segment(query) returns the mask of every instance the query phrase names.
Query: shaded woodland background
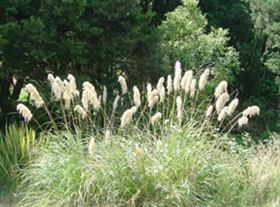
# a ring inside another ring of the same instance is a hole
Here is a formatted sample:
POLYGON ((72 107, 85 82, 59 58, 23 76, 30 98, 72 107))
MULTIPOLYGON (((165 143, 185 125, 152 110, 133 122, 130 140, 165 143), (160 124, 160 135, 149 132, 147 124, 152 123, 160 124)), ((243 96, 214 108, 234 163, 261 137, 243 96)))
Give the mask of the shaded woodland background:
POLYGON ((245 129, 256 134, 259 139, 266 139, 271 131, 279 132, 278 113, 279 109, 280 39, 280 0, 200 0, 197 6, 194 0, 105 0, 1 0, 0 5, 0 113, 1 127, 18 120, 19 116, 15 113, 16 103, 21 97, 21 89, 27 82, 31 82, 42 91, 46 91, 45 97, 49 96, 48 90, 41 87, 46 80, 47 74, 51 73, 64 77, 70 72, 77 78, 78 84, 88 79, 98 86, 107 85, 112 89, 116 87, 118 75, 123 74, 135 84, 144 85, 147 81, 154 82, 160 77, 173 70, 175 61, 179 60, 186 69, 193 69, 198 72, 203 68, 208 67, 212 69, 212 76, 216 77, 215 81, 226 79, 232 88, 238 88, 239 96, 241 100, 242 108, 255 104, 261 107, 261 116, 245 129))

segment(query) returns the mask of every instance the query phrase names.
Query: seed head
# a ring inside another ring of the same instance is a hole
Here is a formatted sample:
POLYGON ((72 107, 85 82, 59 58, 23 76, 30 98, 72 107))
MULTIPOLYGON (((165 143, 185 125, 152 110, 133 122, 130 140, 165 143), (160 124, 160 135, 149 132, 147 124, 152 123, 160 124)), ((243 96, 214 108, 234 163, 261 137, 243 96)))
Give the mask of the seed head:
POLYGON ((219 114, 224 107, 225 105, 229 100, 229 94, 226 92, 225 92, 221 95, 220 95, 216 102, 216 110, 218 114, 219 114))
POLYGON ((119 76, 118 81, 119 82, 121 86, 122 92, 123 95, 127 93, 127 85, 126 81, 123 76, 119 76))
POLYGON ((101 103, 97 96, 97 94, 95 90, 95 88, 92 84, 88 82, 84 82, 83 85, 82 102, 83 106, 86 111, 88 111, 88 107, 92 105, 93 106, 95 110, 99 110, 101 106, 101 103))
POLYGON ((156 87, 160 97, 160 102, 163 102, 165 98, 165 94, 164 81, 165 80, 164 77, 161 77, 158 82, 157 85, 157 87, 156 87))
POLYGON ((221 81, 217 87, 216 87, 214 95, 215 95, 215 98, 217 98, 222 94, 225 92, 227 92, 227 87, 228 85, 226 81, 221 81))
POLYGON ((17 107, 17 111, 21 114, 25 121, 26 122, 28 123, 32 118, 33 116, 30 110, 23 104, 18 104, 17 107))
POLYGON ((102 100, 104 105, 106 105, 107 99, 107 90, 106 86, 103 86, 103 91, 102 100))
POLYGON ((135 87, 134 85, 133 90, 133 100, 136 107, 140 107, 141 105, 141 99, 139 90, 136 85, 135 87))
POLYGON ((120 97, 121 96, 117 95, 114 100, 113 105, 113 111, 115 111, 118 106, 118 104, 120 97))
POLYGON ((64 90, 64 85, 62 81, 59 77, 56 77, 53 84, 52 85, 52 92, 54 95, 56 99, 56 100, 60 100, 62 97, 64 90))
POLYGON ((168 75, 167 80, 167 94, 171 94, 173 89, 172 86, 172 79, 171 75, 168 75))
POLYGON ((200 91, 204 89, 207 82, 208 77, 210 73, 210 70, 208 69, 207 68, 201 76, 200 75, 199 84, 199 89, 200 91))
POLYGON ((42 98, 36 88, 31 84, 27 84, 25 88, 25 90, 29 93, 30 97, 31 100, 34 101, 35 104, 37 108, 39 108, 43 106, 44 102, 42 98))
POLYGON ((55 79, 53 75, 54 74, 49 73, 51 74, 48 74, 47 78, 51 85, 54 83, 55 79))
POLYGON ((205 117, 207 118, 211 116, 212 113, 214 108, 213 109, 213 105, 210 105, 207 110, 206 113, 205 117))
POLYGON ((137 111, 137 107, 133 107, 131 108, 126 110, 123 114, 121 118, 121 125, 120 127, 122 128, 126 126, 131 121, 133 116, 136 112, 137 111))
POLYGON ((181 75, 182 71, 181 67, 181 64, 178 60, 175 65, 175 69, 174 84, 174 90, 176 91, 180 89, 181 75))
POLYGON ((162 113, 158 112, 150 118, 150 121, 153 126, 156 122, 158 122, 162 117, 162 113))
POLYGON ((228 115, 231 116, 236 109, 239 103, 239 102, 238 98, 236 98, 230 102, 228 110, 228 115))
POLYGON ((243 111, 243 116, 249 117, 247 116, 251 117, 250 118, 255 115, 259 115, 260 114, 260 110, 258 106, 251 106, 249 107, 243 111))
POLYGON ((74 109, 74 111, 78 113, 81 117, 83 119, 85 119, 87 114, 87 113, 82 106, 78 105, 76 105, 74 109))
POLYGON ((219 122, 223 121, 226 117, 228 112, 228 107, 227 106, 223 108, 219 114, 218 119, 219 122))
POLYGON ((238 124, 240 128, 244 126, 245 125, 247 125, 249 120, 248 119, 246 116, 242 116, 242 117, 238 119, 238 124))
POLYGON ((190 90, 190 97, 194 97, 196 88, 196 81, 197 83, 196 79, 194 79, 191 81, 190 90))
POLYGON ((179 95, 176 99, 177 111, 177 117, 179 120, 180 121, 181 121, 183 112, 182 101, 182 99, 179 95))

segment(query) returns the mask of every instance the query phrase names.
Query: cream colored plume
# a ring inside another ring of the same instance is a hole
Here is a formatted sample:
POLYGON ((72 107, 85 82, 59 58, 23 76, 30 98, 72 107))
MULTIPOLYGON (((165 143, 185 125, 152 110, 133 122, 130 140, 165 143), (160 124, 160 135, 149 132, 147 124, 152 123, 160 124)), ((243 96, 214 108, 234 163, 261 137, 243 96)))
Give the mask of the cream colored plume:
POLYGON ((180 89, 180 85, 182 73, 181 64, 178 60, 175 65, 175 69, 174 84, 173 82, 174 86, 174 90, 176 91, 180 89))
POLYGON ((242 112, 244 114, 242 115, 247 117, 249 116, 250 118, 255 115, 259 115, 260 114, 260 110, 258 106, 251 106, 249 107, 242 112))
POLYGON ((173 89, 172 84, 172 76, 170 75, 168 75, 167 80, 167 94, 171 94, 173 89))
POLYGON ((103 91, 102 100, 104 105, 106 105, 107 99, 107 90, 106 86, 103 86, 103 91))
POLYGON ((139 88, 138 90, 137 86, 134 86, 133 89, 133 100, 136 107, 140 107, 141 105, 141 98, 139 88))
POLYGON ((227 106, 223 108, 219 114, 218 119, 219 122, 223 121, 226 117, 228 113, 228 107, 227 106))
POLYGON ((210 70, 208 69, 206 69, 200 77, 199 82, 199 89, 200 91, 204 89, 208 79, 209 73, 210 75, 210 70))
POLYGON ((153 126, 156 122, 158 122, 162 117, 162 113, 158 112, 150 118, 150 121, 153 126))
POLYGON ((16 110, 17 108, 17 111, 21 114, 25 121, 25 122, 29 122, 32 118, 33 116, 31 112, 25 105, 20 103, 19 105, 18 103, 16 110))
POLYGON ((164 81, 165 81, 164 77, 161 77, 158 82, 157 85, 157 87, 156 87, 160 97, 160 102, 164 102, 165 96, 165 92, 164 81))
POLYGON ((226 81, 221 81, 216 88, 215 91, 214 96, 215 94, 215 98, 217 98, 222 94, 225 92, 227 92, 227 89, 228 85, 226 81))
POLYGON ((51 85, 54 83, 55 79, 53 75, 54 74, 49 73, 51 74, 48 74, 47 78, 51 85))
POLYGON ((238 98, 236 98, 230 102, 228 110, 228 115, 231 116, 236 109, 239 103, 239 102, 238 98))
POLYGON ((128 124, 129 124, 132 119, 133 115, 136 113, 137 109, 138 108, 134 106, 134 107, 131 108, 126 110, 123 114, 121 118, 121 125, 120 127, 122 128, 126 126, 128 124))
POLYGON ((114 100, 113 105, 113 111, 115 111, 117 109, 119 100, 120 100, 120 95, 117 95, 114 100))
POLYGON ((81 117, 83 119, 85 119, 87 114, 87 113, 82 106, 78 105, 76 105, 74 109, 74 111, 78 113, 81 117))
POLYGON ((88 82, 84 82, 83 85, 82 101, 83 107, 86 111, 88 111, 89 106, 93 106, 95 110, 99 110, 101 106, 100 100, 98 99, 97 94, 95 90, 95 88, 92 84, 88 82))
POLYGON ((213 105, 210 105, 207 110, 206 113, 205 117, 207 118, 210 117, 213 112, 213 108, 214 110, 213 105))
POLYGON ((216 102, 216 110, 218 114, 219 114, 224 107, 227 102, 228 102, 230 97, 228 93, 226 92, 225 92, 221 95, 220 95, 216 102))
POLYGON ((44 102, 42 98, 36 88, 31 84, 28 84, 25 86, 25 90, 29 93, 30 97, 31 100, 34 101, 35 104, 37 108, 39 108, 43 106, 44 102))
POLYGON ((197 83, 196 79, 194 79, 191 81, 190 90, 190 97, 194 97, 196 88, 196 81, 197 83))
POLYGON ((177 113, 177 117, 179 120, 180 121, 181 121, 183 113, 182 100, 182 99, 179 95, 176 99, 177 113))
POLYGON ((242 126, 247 125, 249 120, 248 119, 246 116, 242 116, 242 117, 238 119, 238 123, 239 127, 244 127, 242 126))
POLYGON ((127 89, 128 90, 126 81, 123 76, 119 76, 118 81, 119 82, 121 86, 122 92, 123 95, 127 93, 127 89))
POLYGON ((57 76, 54 81, 52 85, 52 92, 54 95, 56 99, 56 100, 60 100, 62 97, 64 90, 64 85, 61 79, 57 76))

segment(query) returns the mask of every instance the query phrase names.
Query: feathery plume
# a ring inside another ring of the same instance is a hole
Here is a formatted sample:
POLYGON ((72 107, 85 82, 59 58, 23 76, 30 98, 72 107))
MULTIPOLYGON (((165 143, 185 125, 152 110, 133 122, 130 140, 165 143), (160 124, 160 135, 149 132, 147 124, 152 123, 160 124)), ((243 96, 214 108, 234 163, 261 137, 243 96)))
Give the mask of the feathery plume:
POLYGON ((239 102, 238 98, 236 98, 230 102, 228 109, 228 115, 231 116, 236 109, 239 103, 239 102))
POLYGON ((64 100, 65 104, 65 108, 68 109, 70 108, 70 103, 73 98, 74 98, 73 91, 74 93, 73 89, 76 90, 70 85, 72 84, 68 83, 65 79, 64 84, 64 89, 63 96, 62 96, 64 100))
POLYGON ((207 118, 211 116, 212 113, 214 108, 213 109, 213 105, 210 105, 207 110, 206 113, 205 117, 207 118))
POLYGON ((178 61, 176 61, 175 68, 175 69, 174 84, 173 82, 174 86, 174 90, 176 91, 180 89, 181 75, 182 71, 181 67, 181 63, 178 61))
POLYGON ((204 89, 207 82, 208 77, 210 73, 210 70, 208 69, 206 69, 200 77, 199 82, 199 89, 200 91, 204 89))
POLYGON ((167 94, 171 94, 173 89, 172 84, 172 76, 170 75, 168 75, 167 80, 167 94))
POLYGON ((259 115, 260 114, 260 110, 258 106, 251 106, 249 107, 242 112, 244 114, 242 115, 247 117, 249 116, 250 118, 255 115, 259 115))
POLYGON ((44 102, 42 98, 36 88, 31 84, 28 84, 25 86, 25 90, 29 93, 30 97, 31 100, 34 101, 35 104, 37 108, 39 108, 43 106, 44 102))
POLYGON ((121 118, 121 125, 120 127, 122 128, 126 126, 131 120, 133 116, 136 112, 137 110, 137 106, 136 108, 135 106, 131 108, 126 110, 123 114, 121 118))
POLYGON ((246 116, 242 116, 242 117, 238 119, 238 124, 240 128, 244 126, 245 125, 247 125, 249 120, 248 119, 246 116))
POLYGON ((120 100, 120 95, 117 95, 114 100, 113 105, 113 111, 115 111, 118 106, 119 98, 120 100))
POLYGON ((220 95, 216 102, 216 110, 218 114, 219 114, 224 107, 225 105, 229 100, 229 98, 230 98, 228 93, 226 92, 225 92, 221 95, 220 95))
POLYGON ((80 94, 80 93, 77 89, 76 81, 74 76, 70 74, 68 74, 67 78, 69 81, 69 87, 70 87, 69 91, 71 91, 71 92, 74 97, 78 97, 80 94))
POLYGON ((119 76, 118 81, 119 82, 121 86, 123 96, 125 93, 126 95, 128 88, 127 90, 127 85, 126 81, 123 76, 119 76))
POLYGON ((150 118, 150 121, 153 126, 156 122, 158 122, 162 117, 162 113, 158 112, 150 118))
POLYGON ((78 105, 76 105, 74 109, 74 111, 78 113, 82 118, 83 119, 85 119, 87 114, 87 113, 82 106, 78 105))
POLYGON ((54 95, 56 99, 56 100, 60 100, 62 97, 64 90, 64 85, 61 79, 57 76, 54 81, 52 85, 52 92, 54 95))
POLYGON ((94 138, 91 138, 88 148, 89 155, 92 156, 94 155, 96 148, 96 146, 94 138))
POLYGON ((92 84, 88 82, 84 82, 83 85, 82 102, 83 106, 86 111, 88 111, 88 107, 91 105, 93 106, 95 110, 99 110, 101 106, 100 100, 98 99, 97 94, 95 90, 95 88, 92 84))
POLYGON ((103 86, 103 91, 102 100, 104 105, 106 105, 107 99, 107 90, 106 86, 103 86))
POLYGON ((75 77, 71 74, 68 74, 67 78, 71 83, 71 81, 75 81, 75 77))
POLYGON ((156 87, 160 97, 160 102, 163 102, 165 98, 165 92, 164 81, 165 81, 164 77, 161 77, 158 82, 157 85, 157 87, 156 87))
POLYGON ((182 89, 185 89, 186 88, 187 74, 188 76, 187 72, 188 71, 186 71, 183 76, 181 80, 181 81, 180 85, 182 89))
POLYGON ((17 108, 17 111, 21 114, 25 121, 26 122, 28 123, 32 118, 33 116, 31 112, 25 105, 20 103, 19 105, 18 103, 16 110, 17 108))
POLYGON ((151 95, 150 101, 149 99, 148 104, 149 108, 153 108, 155 104, 157 104, 159 100, 159 96, 157 95, 153 95, 152 97, 151 95))
POLYGON ((54 83, 55 79, 53 75, 54 74, 49 73, 51 74, 48 74, 47 79, 50 83, 52 85, 54 83))
POLYGON ((218 119, 219 123, 220 122, 225 119, 225 118, 227 115, 228 111, 228 107, 227 106, 223 108, 219 114, 218 119))
POLYGON ((222 94, 225 92, 227 92, 227 87, 228 85, 226 81, 221 81, 216 88, 215 91, 214 96, 215 94, 215 98, 217 98, 222 94))
POLYGON ((134 85, 133 90, 133 100, 136 107, 140 107, 141 105, 141 99, 139 90, 136 85, 135 87, 134 85))
POLYGON ((190 97, 194 97, 196 88, 196 81, 197 83, 196 79, 194 79, 191 81, 190 90, 190 97))
POLYGON ((180 121, 181 121, 183 112, 182 101, 182 99, 179 95, 176 99, 177 111, 177 117, 179 120, 180 121))
POLYGON ((185 72, 186 80, 185 79, 185 84, 184 88, 183 88, 186 93, 189 93, 191 85, 193 78, 193 71, 191 70, 189 70, 185 72))

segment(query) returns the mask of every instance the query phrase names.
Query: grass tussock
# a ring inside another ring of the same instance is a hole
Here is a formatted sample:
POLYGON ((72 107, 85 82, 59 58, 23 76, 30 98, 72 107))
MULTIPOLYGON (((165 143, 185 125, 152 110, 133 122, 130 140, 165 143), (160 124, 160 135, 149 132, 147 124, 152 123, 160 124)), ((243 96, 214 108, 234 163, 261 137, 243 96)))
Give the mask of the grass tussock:
POLYGON ((35 122, 43 132, 48 130, 44 138, 45 143, 35 148, 34 156, 21 174, 20 199, 18 206, 25 207, 103 206, 137 206, 141 207, 176 206, 218 207, 225 206, 277 206, 280 197, 279 184, 280 173, 278 165, 280 144, 275 144, 258 147, 244 148, 231 141, 230 132, 246 126, 253 116, 261 114, 258 106, 251 106, 240 112, 235 92, 229 94, 227 81, 221 81, 215 89, 208 82, 211 76, 211 70, 205 69, 198 78, 190 69, 183 74, 180 62, 176 62, 174 77, 161 77, 154 88, 149 82, 145 92, 141 92, 135 85, 131 93, 124 77, 119 76, 120 92, 113 90, 114 96, 103 86, 103 95, 98 95, 98 91, 90 82, 84 82, 81 97, 74 77, 70 74, 65 81, 50 74, 48 78, 51 85, 53 102, 60 106, 55 112, 47 107, 46 102, 34 86, 29 84, 26 88, 33 106, 49 117, 49 122, 43 127, 26 105, 18 104, 18 110, 26 122, 35 122))
MULTIPOLYGON (((38 149, 37 155, 23 175, 24 182, 22 186, 22 199, 19 205, 31 207, 40 206, 159 206, 263 206, 277 206, 280 196, 279 144, 245 151, 238 149, 240 153, 230 152, 214 147, 215 143, 209 140, 207 134, 198 136, 191 128, 181 131, 175 129, 160 137, 155 137, 150 134, 140 133, 129 134, 118 137, 113 137, 109 140, 98 140, 93 156, 88 154, 86 146, 79 137, 68 134, 56 137, 45 147, 38 149)), ((232 143, 232 149, 240 147, 232 143)))

